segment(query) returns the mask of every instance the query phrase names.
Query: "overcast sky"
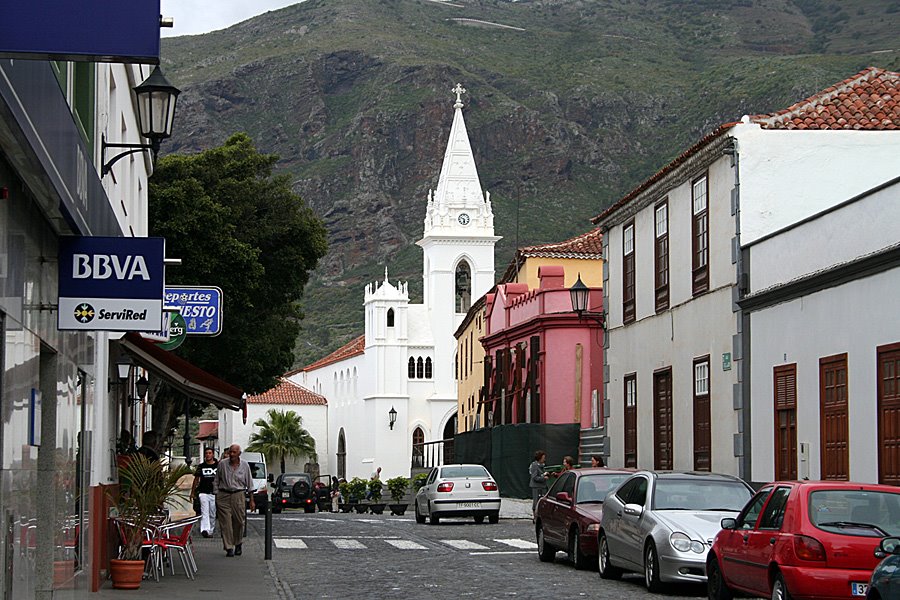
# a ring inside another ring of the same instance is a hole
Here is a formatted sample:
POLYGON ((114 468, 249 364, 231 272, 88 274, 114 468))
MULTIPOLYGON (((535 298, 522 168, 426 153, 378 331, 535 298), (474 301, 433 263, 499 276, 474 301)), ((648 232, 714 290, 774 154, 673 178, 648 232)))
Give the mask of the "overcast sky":
POLYGON ((161 16, 174 18, 174 28, 161 28, 162 37, 200 34, 222 29, 268 11, 277 9, 297 3, 302 0, 161 0, 161 16))

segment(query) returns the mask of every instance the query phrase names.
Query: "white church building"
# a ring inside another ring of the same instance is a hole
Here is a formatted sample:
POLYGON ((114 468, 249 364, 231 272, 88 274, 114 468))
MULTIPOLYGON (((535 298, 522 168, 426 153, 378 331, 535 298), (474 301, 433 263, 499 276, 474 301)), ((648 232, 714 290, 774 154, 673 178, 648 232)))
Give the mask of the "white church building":
POLYGON ((500 238, 494 235, 493 216, 489 193, 483 193, 463 117, 461 95, 466 91, 457 84, 452 126, 436 190, 428 192, 422 239, 416 243, 423 248, 423 304, 410 304, 407 282, 390 282, 386 267, 384 279, 367 285, 364 291, 365 333, 331 354, 284 377, 328 399, 328 440, 316 443, 331 450, 328 455, 319 454, 320 472, 368 478, 379 466, 383 468, 381 479, 410 474, 412 467, 421 465, 420 444, 451 437, 456 429, 457 400, 454 333, 474 300, 485 294, 494 284, 494 245, 500 238))

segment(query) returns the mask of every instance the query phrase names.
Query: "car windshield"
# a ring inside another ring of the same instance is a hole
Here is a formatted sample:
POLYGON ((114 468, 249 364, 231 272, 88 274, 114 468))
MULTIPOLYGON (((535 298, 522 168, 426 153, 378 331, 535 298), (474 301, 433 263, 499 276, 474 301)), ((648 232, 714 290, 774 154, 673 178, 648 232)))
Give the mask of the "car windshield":
POLYGON ((827 489, 810 492, 809 502, 809 517, 812 524, 821 529, 834 533, 865 537, 900 536, 900 494, 884 491, 827 489))
POLYGON ((266 467, 265 463, 259 462, 248 461, 251 471, 251 477, 254 479, 267 479, 267 474, 266 467))
POLYGON ((441 469, 441 478, 457 478, 474 477, 476 478, 489 477, 489 475, 484 467, 475 465, 476 466, 457 466, 445 467, 441 469))
POLYGON ((653 505, 654 510, 690 510, 731 511, 738 512, 744 507, 751 495, 750 490, 740 481, 726 480, 693 479, 689 480, 673 479, 658 479, 654 490, 653 505))
POLYGON ((282 481, 283 484, 288 485, 292 485, 298 481, 299 481, 303 478, 299 475, 284 475, 282 481))
POLYGON ((603 474, 587 475, 580 477, 577 490, 577 504, 596 503, 602 503, 608 493, 628 478, 631 474, 625 473, 619 474, 603 474))

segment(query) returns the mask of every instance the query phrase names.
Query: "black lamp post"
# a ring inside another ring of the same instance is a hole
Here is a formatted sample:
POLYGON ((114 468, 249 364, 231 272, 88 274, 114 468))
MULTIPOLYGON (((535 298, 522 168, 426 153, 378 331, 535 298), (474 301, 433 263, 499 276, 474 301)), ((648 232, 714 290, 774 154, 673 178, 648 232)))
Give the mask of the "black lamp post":
POLYGON ((586 317, 595 320, 603 327, 605 323, 604 313, 598 313, 587 311, 590 290, 582 281, 579 272, 577 280, 574 285, 570 288, 570 294, 572 307, 579 319, 586 317))
POLYGON ((136 389, 139 399, 143 401, 145 399, 149 389, 150 384, 146 376, 142 374, 136 382, 136 389))
POLYGON ((392 430, 397 418, 397 414, 398 414, 393 405, 389 412, 389 425, 391 430, 392 430))
POLYGON ((109 173, 113 164, 127 155, 149 149, 152 154, 152 159, 155 164, 161 141, 171 137, 176 101, 180 91, 165 78, 157 65, 148 78, 139 85, 133 88, 138 100, 138 125, 141 136, 149 140, 148 144, 107 143, 104 136, 101 147, 102 159, 101 177, 109 173), (127 148, 128 150, 117 155, 107 162, 105 158, 107 148, 127 148))

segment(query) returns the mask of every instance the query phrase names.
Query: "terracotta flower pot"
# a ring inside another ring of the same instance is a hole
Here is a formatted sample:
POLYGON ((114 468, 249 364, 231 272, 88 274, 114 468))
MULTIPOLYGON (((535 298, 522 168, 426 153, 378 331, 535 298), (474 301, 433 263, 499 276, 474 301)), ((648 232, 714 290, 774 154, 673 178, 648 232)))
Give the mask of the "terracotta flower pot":
POLYGON ((145 565, 144 561, 140 560, 131 560, 111 559, 110 573, 114 588, 119 589, 136 589, 140 588, 145 565))

